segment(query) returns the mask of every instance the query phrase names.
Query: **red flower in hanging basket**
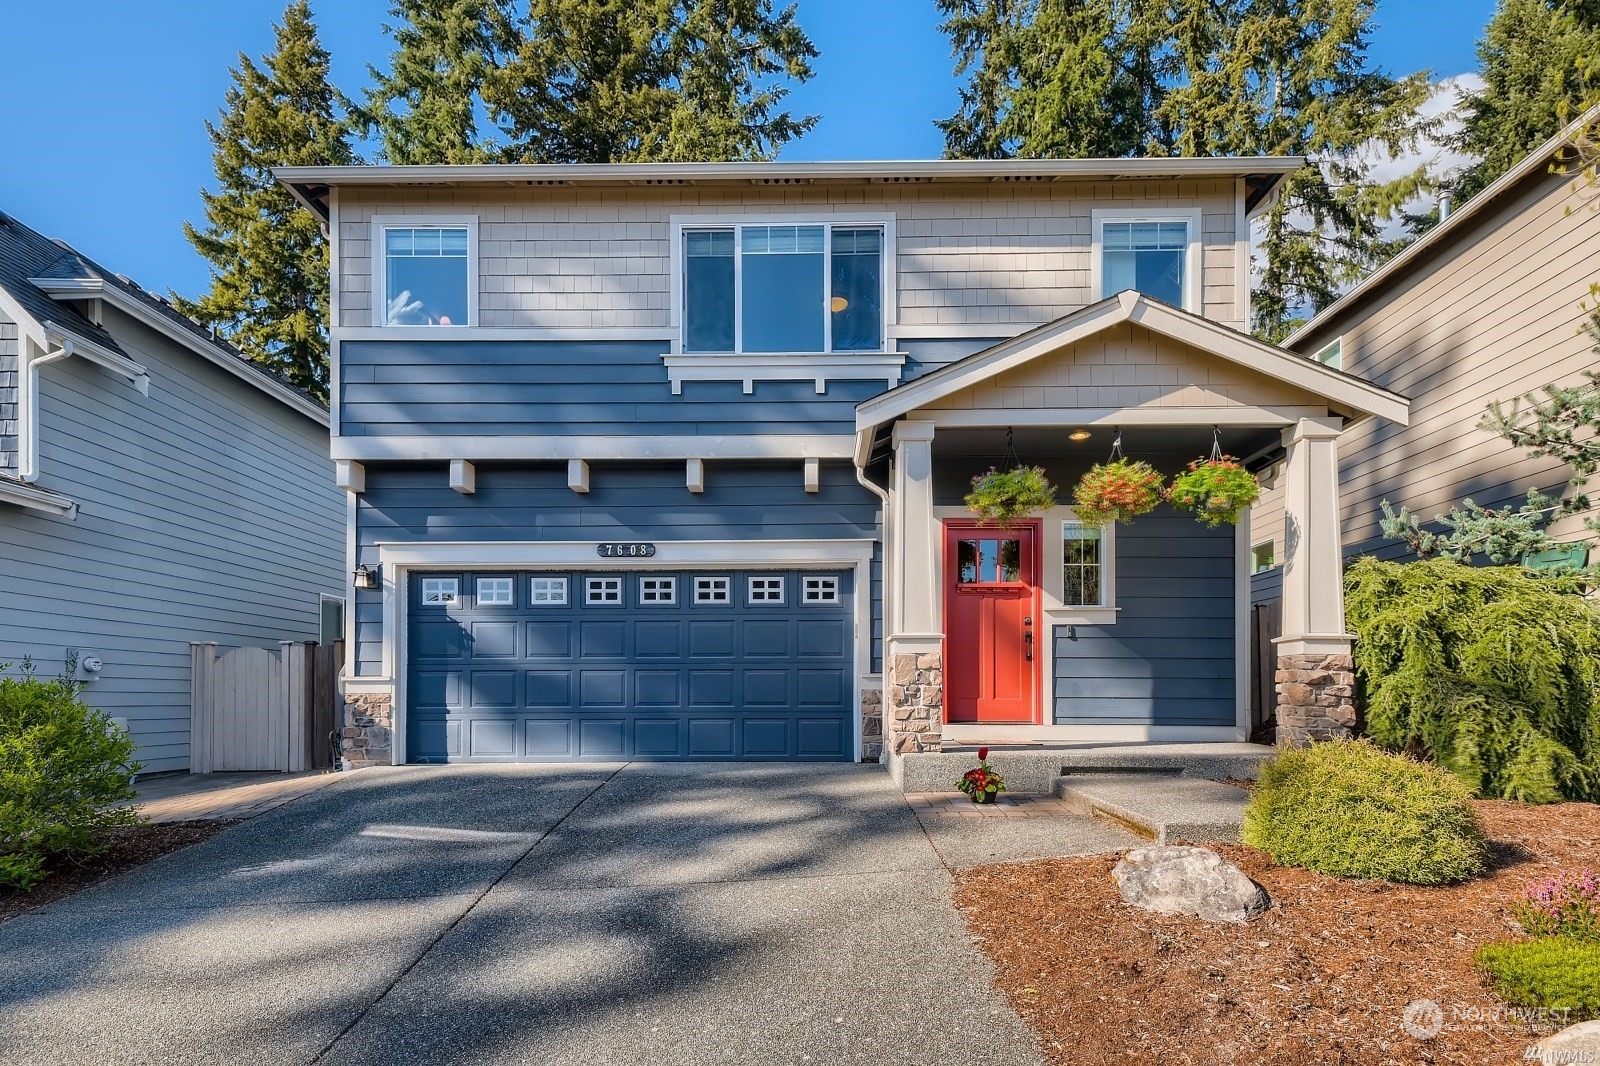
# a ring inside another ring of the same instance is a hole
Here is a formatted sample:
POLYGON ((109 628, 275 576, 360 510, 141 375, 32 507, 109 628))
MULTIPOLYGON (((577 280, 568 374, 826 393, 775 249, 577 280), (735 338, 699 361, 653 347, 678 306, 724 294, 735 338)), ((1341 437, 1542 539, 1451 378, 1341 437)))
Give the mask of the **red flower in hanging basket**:
POLYGON ((1218 454, 1191 462, 1185 471, 1177 476, 1165 491, 1165 496, 1176 509, 1193 511, 1200 522, 1212 527, 1237 523, 1241 514, 1257 500, 1260 494, 1260 482, 1232 456, 1218 454))
POLYGON ((1133 518, 1151 511, 1161 502, 1164 477, 1146 462, 1118 459, 1094 466, 1084 475, 1073 492, 1079 521, 1087 525, 1099 526, 1114 522, 1129 523, 1133 518))

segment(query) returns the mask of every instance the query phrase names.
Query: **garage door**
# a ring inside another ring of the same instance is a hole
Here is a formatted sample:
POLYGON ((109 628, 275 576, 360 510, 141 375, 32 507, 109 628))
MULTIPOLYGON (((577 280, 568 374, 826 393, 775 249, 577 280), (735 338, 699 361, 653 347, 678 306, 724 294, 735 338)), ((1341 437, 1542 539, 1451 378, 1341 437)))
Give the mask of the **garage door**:
POLYGON ((847 571, 642 571, 414 573, 410 579, 407 652, 407 753, 413 762, 654 759, 839 760, 853 757, 851 572, 847 571))

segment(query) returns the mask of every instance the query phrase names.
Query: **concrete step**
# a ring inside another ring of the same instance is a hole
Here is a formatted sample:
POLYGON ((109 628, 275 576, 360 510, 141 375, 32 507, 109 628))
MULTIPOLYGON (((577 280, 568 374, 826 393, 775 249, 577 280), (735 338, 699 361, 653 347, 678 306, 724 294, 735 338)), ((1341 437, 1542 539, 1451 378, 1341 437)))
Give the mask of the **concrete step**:
POLYGON ((889 761, 889 770, 902 790, 913 793, 951 791, 962 773, 976 764, 976 748, 989 746, 991 764, 1004 775, 1009 790, 1014 793, 1050 794, 1058 776, 1088 771, 1116 773, 1159 772, 1213 780, 1225 778, 1255 779, 1261 763, 1274 754, 1272 747, 1238 742, 1176 743, 1066 743, 1004 735, 952 738, 947 733, 944 751, 906 754, 889 761))
POLYGON ((1065 774, 1056 780, 1053 793, 1079 811, 1115 822, 1161 845, 1184 840, 1196 842, 1238 842, 1248 792, 1234 786, 1202 778, 1168 773, 1081 772, 1065 774))

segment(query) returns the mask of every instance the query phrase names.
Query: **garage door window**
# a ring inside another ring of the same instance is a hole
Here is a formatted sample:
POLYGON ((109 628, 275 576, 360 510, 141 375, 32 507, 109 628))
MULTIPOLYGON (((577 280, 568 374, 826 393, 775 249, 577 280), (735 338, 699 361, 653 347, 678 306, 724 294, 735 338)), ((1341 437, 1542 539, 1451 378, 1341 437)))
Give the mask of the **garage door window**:
POLYGON ((808 577, 803 578, 803 591, 802 602, 809 604, 836 604, 839 600, 839 583, 837 577, 808 577))
POLYGON ((495 577, 493 578, 480 578, 476 579, 475 597, 478 606, 514 606, 514 577, 495 577))
POLYGON ((459 601, 459 581, 455 578, 427 578, 422 581, 421 596, 422 603, 428 605, 456 605, 459 601))
POLYGON ((750 577, 748 581, 748 596, 750 604, 782 604, 784 600, 784 580, 780 577, 750 577))
POLYGON ((622 579, 618 577, 591 577, 586 580, 585 602, 591 605, 622 604, 622 579))
POLYGON ((696 577, 695 582, 694 603, 699 604, 727 604, 731 602, 730 579, 726 577, 696 577))
POLYGON ((537 577, 530 580, 530 602, 535 606, 562 606, 568 603, 568 582, 566 577, 537 577))
POLYGON ((672 577, 663 577, 657 578, 645 577, 640 579, 639 600, 641 605, 652 605, 675 604, 676 579, 672 577))

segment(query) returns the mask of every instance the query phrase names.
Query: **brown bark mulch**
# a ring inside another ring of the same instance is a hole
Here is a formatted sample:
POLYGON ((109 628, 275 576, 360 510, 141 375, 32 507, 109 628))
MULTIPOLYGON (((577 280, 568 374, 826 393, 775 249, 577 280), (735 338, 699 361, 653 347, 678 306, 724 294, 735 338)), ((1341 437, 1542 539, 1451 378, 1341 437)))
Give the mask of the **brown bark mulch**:
POLYGON ((1537 807, 1481 800, 1478 814, 1494 847, 1494 867, 1488 875, 1459 887, 1425 888, 1338 879, 1276 865, 1262 852, 1233 844, 1214 847, 1266 888, 1275 906, 1247 926, 1221 925, 1145 912, 1121 902, 1110 874, 1118 855, 975 867, 958 875, 956 899, 976 940, 997 965, 999 987, 1040 1036, 1041 1047, 1054 1063, 1085 1066, 1107 1063, 1251 1064, 1370 1066, 1395 1063, 1482 1064, 1519 1061, 1529 1045, 1555 1027, 1510 1016, 1470 964, 1471 952, 1484 942, 1517 935, 1509 903, 1528 883, 1555 870, 1600 864, 1600 806, 1574 803, 1537 807), (1404 1006, 1425 997, 1444 1009, 1445 1029, 1431 1040, 1416 1040, 1400 1027, 1404 1006))
POLYGON ((112 828, 106 832, 107 849, 103 853, 77 860, 59 859, 50 869, 50 876, 28 892, 0 887, 0 922, 49 905, 113 876, 206 839, 238 821, 214 820, 164 823, 112 828))

